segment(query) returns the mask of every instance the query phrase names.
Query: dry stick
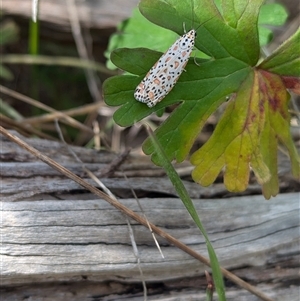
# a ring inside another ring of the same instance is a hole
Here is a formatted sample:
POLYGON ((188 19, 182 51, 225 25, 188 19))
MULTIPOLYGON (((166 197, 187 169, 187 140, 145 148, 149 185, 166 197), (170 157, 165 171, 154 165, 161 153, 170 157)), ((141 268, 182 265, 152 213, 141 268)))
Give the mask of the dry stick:
POLYGON ((47 111, 58 114, 57 118, 60 118, 62 123, 65 123, 72 126, 76 128, 78 128, 86 132, 93 134, 93 131, 89 128, 79 122, 71 117, 68 116, 48 106, 29 97, 19 93, 0 85, 0 92, 5 93, 5 94, 20 100, 33 106, 35 106, 46 111, 47 111))
MULTIPOLYGON (((28 151, 39 159, 85 188, 99 197, 105 200, 113 206, 146 227, 148 227, 148 224, 146 220, 125 206, 118 202, 114 200, 104 193, 95 187, 91 185, 55 161, 48 157, 44 155, 40 152, 23 141, 0 126, 0 132, 9 139, 28 151)), ((167 240, 167 241, 203 263, 208 266, 210 266, 209 260, 205 257, 201 255, 159 228, 153 224, 149 223, 153 231, 154 232, 167 240)), ((241 287, 242 287, 258 297, 262 300, 267 301, 275 301, 264 294, 249 284, 222 267, 221 269, 223 275, 241 287)))
MULTIPOLYGON (((66 3, 67 5, 68 15, 71 27, 72 33, 80 58, 85 60, 89 60, 89 56, 88 51, 81 33, 80 20, 79 21, 78 11, 74 0, 67 0, 66 3)), ((89 69, 84 69, 85 74, 90 92, 95 101, 99 101, 102 100, 101 92, 97 84, 97 78, 96 74, 93 70, 89 69)))
POLYGON ((59 111, 57 112, 44 114, 36 117, 34 117, 26 118, 22 121, 29 124, 44 123, 49 122, 59 118, 62 114, 72 117, 71 116, 85 115, 85 114, 97 111, 104 104, 98 103, 89 104, 87 105, 67 110, 59 111))
POLYGON ((69 57, 55 56, 57 57, 43 55, 9 54, 1 56, 1 63, 14 64, 25 64, 36 65, 34 64, 43 65, 47 65, 54 66, 52 65, 80 68, 84 68, 89 69, 109 75, 117 75, 118 73, 117 71, 113 71, 108 69, 101 63, 89 60, 80 59, 73 57, 69 57))
POLYGON ((98 151, 101 149, 101 134, 99 122, 96 120, 94 120, 92 124, 92 126, 94 134, 93 140, 94 142, 94 149, 98 151))
MULTIPOLYGON (((78 11, 76 5, 75 0, 67 0, 66 2, 67 6, 68 14, 73 37, 75 42, 78 53, 81 59, 87 60, 91 58, 92 55, 89 53, 84 41, 81 31, 80 20, 79 21, 78 11)), ((90 69, 84 69, 84 71, 90 93, 92 96, 95 102, 103 101, 101 88, 99 84, 100 80, 95 71, 90 69)), ((98 113, 97 111, 90 114, 86 119, 84 123, 88 125, 92 123, 92 121, 97 117, 98 113)), ((75 141, 76 144, 81 144, 85 139, 85 137, 81 132, 77 137, 75 141)))
POLYGON ((39 137, 50 140, 55 140, 55 138, 49 135, 38 130, 30 125, 22 123, 24 122, 22 121, 18 121, 11 119, 8 117, 0 113, 0 124, 5 127, 5 126, 9 128, 17 130, 20 133, 24 136, 28 136, 33 134, 38 136, 39 137))

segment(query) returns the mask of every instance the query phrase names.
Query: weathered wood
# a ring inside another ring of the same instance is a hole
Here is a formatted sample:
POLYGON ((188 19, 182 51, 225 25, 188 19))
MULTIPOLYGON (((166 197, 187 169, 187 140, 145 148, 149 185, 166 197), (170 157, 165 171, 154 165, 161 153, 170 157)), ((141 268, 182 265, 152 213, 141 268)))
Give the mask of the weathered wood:
MULTIPOLYGON (((42 282, 77 277, 82 274, 113 278, 117 275, 129 280, 139 279, 139 273, 135 268, 136 260, 133 254, 124 216, 102 200, 40 200, 42 201, 3 202, 2 240, 3 262, 2 284, 12 284, 30 282, 29 275, 33 280, 42 282), (31 275, 23 273, 29 269, 31 275)), ((289 194, 280 196, 271 202, 265 202, 261 196, 230 199, 208 200, 194 201, 223 265, 232 269, 245 266, 262 266, 270 262, 277 262, 276 257, 283 253, 296 256, 299 240, 299 194, 289 194)), ((167 279, 171 273, 172 277, 183 276, 192 276, 203 272, 203 266, 187 255, 169 246, 164 240, 158 238, 166 257, 165 261, 160 258, 148 230, 132 221, 136 241, 140 248, 142 265, 146 279, 150 280, 167 279)), ((202 253, 206 253, 204 240, 189 217, 179 199, 144 199, 140 201, 149 220, 166 230, 172 235, 202 253)), ((135 200, 122 200, 123 204, 137 212, 139 211, 135 200)))
MULTIPOLYGON (((132 249, 124 216, 102 200, 49 200, 37 201, 3 202, 2 209, 2 286, 10 286, 57 281, 106 281, 139 282, 140 276, 132 249)), ((238 269, 247 266, 241 274, 252 281, 267 282, 277 280, 282 281, 288 275, 288 282, 297 281, 299 270, 295 265, 299 259, 299 195, 295 193, 280 196, 270 202, 265 201, 259 196, 230 199, 196 200, 195 204, 212 241, 222 265, 230 269, 238 269), (280 279, 273 273, 265 272, 276 266, 282 266, 280 279), (287 260, 294 265, 287 268, 283 265, 287 260), (258 276, 264 272, 264 278, 258 276), (285 271, 290 272, 286 276, 285 271)), ((161 259, 148 230, 132 221, 132 225, 140 254, 141 266, 146 280, 155 282, 185 277, 198 277, 203 274, 205 267, 194 259, 159 238, 165 258, 161 259)), ((206 254, 205 245, 203 239, 178 199, 142 199, 141 202, 148 219, 202 254, 206 254)), ((139 210, 135 200, 121 200, 125 205, 139 213, 139 210)))
MULTIPOLYGON (((5 184, 2 187, 0 195, 3 200, 11 201, 18 200, 23 200, 27 197, 31 197, 43 193, 62 193, 74 190, 83 190, 80 186, 70 180, 64 178, 57 172, 44 163, 39 161, 30 154, 2 136, 0 136, 0 160, 6 162, 1 165, 1 175, 5 184), (43 178, 46 177, 47 181, 43 178)), ((121 193, 123 197, 126 191, 128 196, 132 196, 127 180, 124 179, 123 172, 129 177, 134 177, 130 184, 139 197, 149 196, 150 193, 153 196, 165 195, 173 196, 177 195, 171 183, 166 177, 162 177, 164 173, 161 168, 154 165, 147 156, 131 156, 130 154, 122 165, 122 169, 113 170, 111 177, 123 177, 119 179, 101 178, 105 185, 117 195, 121 193)), ((40 151, 58 162, 86 180, 91 181, 82 170, 82 165, 76 162, 64 145, 58 142, 36 139, 27 139, 22 136, 22 139, 40 151)), ((101 176, 103 170, 113 161, 117 159, 117 155, 103 151, 99 152, 94 150, 72 146, 73 151, 96 176, 101 176)), ((233 195, 226 190, 223 184, 215 184, 209 187, 202 187, 193 182, 183 181, 192 198, 211 198, 229 196, 233 195)), ((290 167, 290 163, 287 157, 281 154, 279 155, 280 169, 280 188, 285 191, 295 191, 294 187, 299 186, 299 182, 291 177, 290 167)), ((261 189, 254 179, 250 184, 248 188, 243 194, 261 193, 261 189)), ((179 165, 188 168, 192 166, 188 161, 179 165)), ((18 135, 15 131, 14 134, 18 135)))
MULTIPOLYGON (((47 296, 52 300, 89 300, 96 296, 102 296, 100 300, 142 300, 141 278, 132 249, 125 217, 105 202, 88 193, 76 184, 64 178, 1 136, 0 156, 1 160, 2 239, 1 252, 2 297, 6 300, 21 300, 30 296, 35 300, 47 296)), ((298 293, 297 282, 299 278, 299 193, 281 194, 270 201, 265 201, 261 195, 217 199, 195 199, 195 205, 212 242, 222 265, 253 284, 261 286, 263 291, 277 300, 297 300, 298 293)), ((165 259, 161 258, 148 230, 135 222, 131 222, 140 255, 141 266, 150 292, 154 294, 149 300, 204 300, 205 280, 202 274, 207 267, 158 237, 165 259)), ((129 178, 129 182, 119 178, 107 178, 101 179, 110 188, 124 197, 120 202, 137 212, 141 212, 135 200, 126 198, 130 192, 129 185, 148 196, 155 192, 159 197, 139 199, 149 220, 202 254, 207 254, 204 241, 179 199, 172 197, 162 198, 162 194, 176 195, 167 179, 159 178, 129 178)), ((86 176, 62 144, 36 139, 24 139, 30 144, 67 166, 81 176, 86 176)), ((75 152, 96 174, 115 159, 117 155, 74 147, 75 152)), ((148 159, 129 156, 121 167, 128 171, 136 170, 140 159, 144 168, 155 171, 148 159)), ((227 300, 240 300, 253 301, 258 299, 241 288, 228 288, 227 300)), ((193 195, 203 195, 199 187, 189 183, 193 195)))

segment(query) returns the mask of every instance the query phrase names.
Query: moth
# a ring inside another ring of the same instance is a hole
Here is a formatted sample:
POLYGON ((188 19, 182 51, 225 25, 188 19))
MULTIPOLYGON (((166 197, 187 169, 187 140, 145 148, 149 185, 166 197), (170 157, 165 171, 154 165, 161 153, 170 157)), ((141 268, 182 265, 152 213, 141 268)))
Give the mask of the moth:
POLYGON ((188 32, 176 40, 172 45, 160 58, 149 71, 139 85, 135 88, 134 96, 136 100, 147 104, 147 106, 151 108, 161 101, 173 88, 183 71, 191 55, 195 42, 196 34, 196 30, 193 29, 188 32))

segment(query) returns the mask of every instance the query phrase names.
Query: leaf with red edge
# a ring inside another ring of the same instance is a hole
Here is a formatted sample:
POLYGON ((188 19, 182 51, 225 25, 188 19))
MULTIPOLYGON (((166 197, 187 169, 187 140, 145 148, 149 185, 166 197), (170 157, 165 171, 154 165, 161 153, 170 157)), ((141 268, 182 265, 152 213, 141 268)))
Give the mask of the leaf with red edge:
POLYGON ((253 170, 260 184, 262 184, 264 197, 268 199, 278 193, 277 158, 277 147, 278 141, 287 148, 291 161, 293 175, 298 179, 300 175, 300 161, 290 131, 288 104, 289 97, 284 83, 278 75, 261 70, 255 70, 253 74, 249 76, 241 86, 234 99, 230 100, 225 112, 218 124, 213 134, 205 145, 191 156, 191 163, 196 166, 192 174, 194 180, 204 186, 210 186, 224 167, 224 183, 229 191, 237 192, 245 190, 248 184, 250 168, 253 170))
POLYGON ((204 146, 193 154, 190 162, 196 166, 192 174, 194 180, 204 186, 210 185, 218 175, 221 169, 225 168, 224 181, 226 188, 230 191, 236 192, 245 190, 248 184, 250 170, 250 166, 255 169, 256 175, 261 183, 268 181, 270 177, 269 171, 259 154, 258 150, 260 139, 260 133, 263 127, 265 120, 265 114, 258 86, 258 79, 255 73, 251 72, 240 88, 235 98, 231 99, 227 107, 212 136, 204 146))
POLYGON ((293 141, 290 131, 290 115, 288 111, 288 106, 290 97, 286 90, 284 81, 278 75, 260 70, 258 71, 259 77, 259 84, 262 97, 268 100, 265 104, 265 111, 267 115, 266 122, 262 133, 260 150, 266 163, 271 171, 271 180, 263 184, 263 192, 266 198, 270 198, 271 196, 275 196, 278 192, 277 160, 277 143, 280 142, 288 151, 291 162, 292 173, 296 178, 300 179, 300 159, 293 141))

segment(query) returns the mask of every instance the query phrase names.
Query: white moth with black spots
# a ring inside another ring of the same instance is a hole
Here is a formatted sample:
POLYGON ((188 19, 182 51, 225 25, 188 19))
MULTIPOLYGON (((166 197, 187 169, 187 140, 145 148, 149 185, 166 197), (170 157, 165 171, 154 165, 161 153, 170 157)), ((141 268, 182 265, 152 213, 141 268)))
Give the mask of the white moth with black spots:
POLYGON ((160 58, 149 71, 145 77, 137 87, 134 93, 135 99, 143 103, 146 103, 149 108, 153 107, 158 103, 171 91, 184 70, 193 49, 195 43, 196 31, 197 30, 193 29, 188 32, 176 40, 175 42, 160 58))

